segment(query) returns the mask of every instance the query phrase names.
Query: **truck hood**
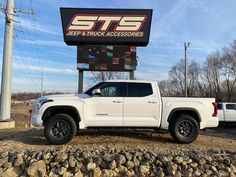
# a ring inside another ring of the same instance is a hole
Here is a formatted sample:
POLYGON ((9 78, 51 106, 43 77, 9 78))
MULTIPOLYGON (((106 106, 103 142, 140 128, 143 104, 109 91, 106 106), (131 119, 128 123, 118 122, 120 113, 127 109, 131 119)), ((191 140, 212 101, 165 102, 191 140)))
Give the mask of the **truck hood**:
POLYGON ((80 100, 90 97, 86 94, 61 94, 57 95, 51 95, 43 96, 37 99, 37 101, 46 100, 54 100, 52 101, 61 100, 70 100, 74 99, 72 100, 76 99, 80 100))

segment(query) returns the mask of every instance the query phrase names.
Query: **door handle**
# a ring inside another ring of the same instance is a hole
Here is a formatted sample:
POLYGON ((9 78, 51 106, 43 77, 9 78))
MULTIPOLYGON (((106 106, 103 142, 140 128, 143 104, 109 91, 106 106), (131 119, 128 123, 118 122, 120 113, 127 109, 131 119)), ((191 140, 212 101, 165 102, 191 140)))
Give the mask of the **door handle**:
POLYGON ((122 103, 122 101, 118 101, 120 100, 116 101, 114 99, 113 103, 122 103))
POLYGON ((156 104, 158 102, 152 101, 148 101, 149 104, 156 104))

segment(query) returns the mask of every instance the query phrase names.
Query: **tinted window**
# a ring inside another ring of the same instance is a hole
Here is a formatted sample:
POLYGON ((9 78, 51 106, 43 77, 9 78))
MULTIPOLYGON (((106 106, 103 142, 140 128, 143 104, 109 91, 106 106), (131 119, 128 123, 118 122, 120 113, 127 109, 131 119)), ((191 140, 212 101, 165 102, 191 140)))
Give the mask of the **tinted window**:
POLYGON ((231 110, 235 110, 235 104, 226 104, 226 109, 231 110))
POLYGON ((222 109, 222 104, 218 104, 218 110, 222 110, 223 108, 222 109))
POLYGON ((88 95, 92 95, 92 91, 95 89, 101 88, 99 87, 104 83, 102 82, 100 83, 99 83, 89 89, 85 92, 84 93, 88 95))
POLYGON ((117 83, 113 82, 115 83, 109 82, 102 82, 92 87, 88 90, 85 92, 83 93, 90 95, 90 96, 92 95, 92 91, 96 89, 100 89, 101 91, 101 95, 99 96, 107 97, 118 96, 122 96, 122 98, 125 94, 126 93, 124 89, 125 88, 125 84, 123 83, 117 83))
POLYGON ((153 93, 151 84, 147 83, 128 83, 128 97, 142 97, 150 95, 154 94, 153 93))
POLYGON ((106 82, 108 83, 104 83, 100 88, 101 92, 100 96, 103 97, 123 97, 124 95, 124 84, 122 83, 116 83, 106 82))

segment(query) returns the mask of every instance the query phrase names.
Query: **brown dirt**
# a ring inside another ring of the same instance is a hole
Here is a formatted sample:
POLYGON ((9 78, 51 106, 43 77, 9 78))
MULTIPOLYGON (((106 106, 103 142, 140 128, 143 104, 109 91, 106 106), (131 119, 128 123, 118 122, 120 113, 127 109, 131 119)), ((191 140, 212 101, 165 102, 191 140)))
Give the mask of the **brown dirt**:
MULTIPOLYGON (((205 130, 201 131, 199 136, 197 140, 191 144, 187 145, 178 144, 173 141, 168 133, 162 131, 158 132, 158 133, 152 130, 116 130, 118 129, 110 130, 84 130, 79 132, 78 135, 67 145, 74 146, 78 146, 82 148, 95 148, 99 146, 107 147, 124 148, 137 148, 141 147, 156 151, 162 151, 185 150, 191 149, 204 150, 210 149, 231 150, 236 151, 236 125, 229 124, 231 126, 222 126, 218 128, 214 129, 205 130)), ((54 147, 48 144, 44 137, 43 133, 43 129, 34 129, 26 128, 29 123, 29 110, 33 108, 24 104, 18 105, 13 105, 12 117, 16 122, 16 128, 8 130, 0 130, 0 146, 3 150, 16 149, 38 149, 54 147)))

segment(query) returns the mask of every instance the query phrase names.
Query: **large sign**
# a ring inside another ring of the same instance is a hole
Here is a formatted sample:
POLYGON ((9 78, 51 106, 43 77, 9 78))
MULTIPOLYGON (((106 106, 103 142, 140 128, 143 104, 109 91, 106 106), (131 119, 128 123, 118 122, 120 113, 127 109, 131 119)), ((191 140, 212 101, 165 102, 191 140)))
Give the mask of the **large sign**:
POLYGON ((78 46, 77 57, 77 66, 78 70, 89 71, 131 71, 136 70, 137 63, 136 56, 136 47, 134 46, 114 46, 108 45, 110 46, 104 45, 85 45, 81 46, 78 46))
POLYGON ((65 43, 69 45, 99 44, 112 45, 125 45, 146 46, 149 41, 152 14, 152 10, 136 9, 92 9, 70 8, 61 8, 61 14, 63 29, 65 43))

